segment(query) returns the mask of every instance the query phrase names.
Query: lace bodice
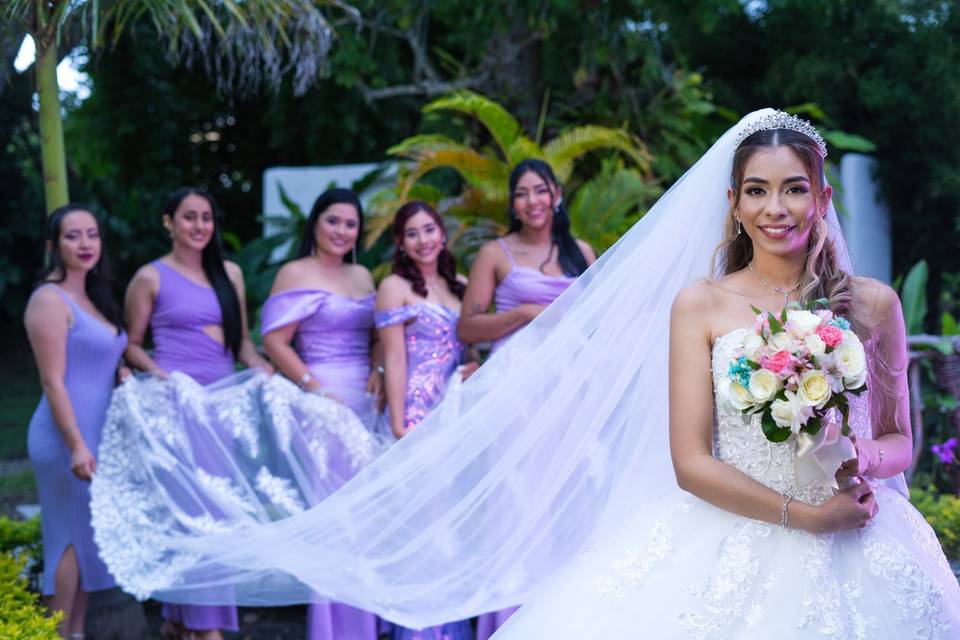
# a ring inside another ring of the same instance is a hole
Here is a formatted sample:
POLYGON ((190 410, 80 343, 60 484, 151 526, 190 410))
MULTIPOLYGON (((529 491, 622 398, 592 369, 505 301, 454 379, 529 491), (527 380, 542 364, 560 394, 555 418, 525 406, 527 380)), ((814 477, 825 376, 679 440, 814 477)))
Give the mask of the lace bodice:
MULTIPOLYGON (((822 503, 832 495, 832 491, 813 482, 799 487, 795 478, 794 466, 797 444, 794 436, 779 444, 768 440, 762 432, 759 415, 748 417, 722 402, 715 402, 714 456, 734 466, 763 484, 779 492, 791 495, 796 499, 812 504, 822 503)), ((716 396, 719 383, 725 374, 737 341, 747 329, 739 329, 720 337, 715 343, 712 356, 714 392, 716 396)), ((867 414, 867 393, 858 397, 850 396, 850 426, 859 438, 871 438, 867 414)))

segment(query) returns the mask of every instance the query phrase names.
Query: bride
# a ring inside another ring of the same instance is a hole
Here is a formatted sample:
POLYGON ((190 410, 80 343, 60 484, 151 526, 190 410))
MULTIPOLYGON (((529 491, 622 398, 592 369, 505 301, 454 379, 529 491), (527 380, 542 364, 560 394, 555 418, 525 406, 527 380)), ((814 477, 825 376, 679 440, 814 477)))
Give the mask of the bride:
MULTIPOLYGON (((108 419, 104 440, 118 444, 101 451, 92 510, 103 557, 122 585, 136 595, 194 601, 228 583, 237 604, 278 604, 302 601, 313 591, 379 614, 411 628, 524 604, 496 638, 617 638, 642 632, 650 637, 949 637, 960 629, 960 592, 931 529, 905 499, 901 473, 910 457, 903 326, 896 297, 885 285, 852 276, 823 171, 825 148, 813 127, 782 113, 764 110, 750 114, 724 135, 647 214, 539 317, 478 370, 457 396, 443 402, 410 434, 319 505, 269 522, 240 519, 188 535, 163 529, 165 500, 155 500, 147 517, 136 517, 123 465, 108 465, 110 456, 134 461, 160 459, 138 449, 150 440, 124 437, 108 419), (842 492, 795 480, 795 437, 777 445, 713 395, 734 343, 755 320, 750 305, 778 312, 788 301, 822 298, 852 321, 870 356, 869 398, 850 402, 856 452, 837 472, 854 486, 842 492), (710 259, 721 239, 716 270, 710 259)), ((166 496, 160 472, 137 476, 157 492, 166 496)))
POLYGON ((670 317, 670 447, 680 493, 642 511, 611 540, 586 553, 534 597, 506 627, 501 637, 599 638, 624 637, 643 619, 645 633, 657 638, 800 637, 871 638, 949 638, 960 632, 960 590, 931 529, 903 495, 876 480, 897 476, 910 464, 911 450, 904 327, 898 297, 889 287, 869 279, 852 277, 842 264, 826 223, 832 193, 823 176, 824 143, 814 129, 799 120, 777 113, 744 130, 733 158, 726 236, 718 248, 720 277, 690 284, 676 296, 670 317), (769 442, 760 427, 760 416, 746 417, 715 395, 735 343, 757 320, 751 306, 779 313, 789 300, 807 301, 828 297, 832 312, 849 318, 868 351, 870 397, 853 408, 855 455, 842 464, 836 476, 860 480, 839 493, 825 483, 797 480, 797 441, 769 442))

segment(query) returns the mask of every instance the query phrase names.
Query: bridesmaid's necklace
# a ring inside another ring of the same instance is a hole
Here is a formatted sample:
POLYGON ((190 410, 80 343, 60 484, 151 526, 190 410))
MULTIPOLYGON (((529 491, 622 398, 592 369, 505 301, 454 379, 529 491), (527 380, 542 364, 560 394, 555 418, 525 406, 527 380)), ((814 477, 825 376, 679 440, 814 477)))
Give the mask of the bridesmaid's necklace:
POLYGON ((796 284, 789 288, 782 288, 769 283, 755 270, 752 261, 748 263, 748 267, 753 275, 757 278, 762 285, 784 296, 784 306, 785 308, 789 301, 789 295, 799 288, 802 280, 798 280, 796 284))

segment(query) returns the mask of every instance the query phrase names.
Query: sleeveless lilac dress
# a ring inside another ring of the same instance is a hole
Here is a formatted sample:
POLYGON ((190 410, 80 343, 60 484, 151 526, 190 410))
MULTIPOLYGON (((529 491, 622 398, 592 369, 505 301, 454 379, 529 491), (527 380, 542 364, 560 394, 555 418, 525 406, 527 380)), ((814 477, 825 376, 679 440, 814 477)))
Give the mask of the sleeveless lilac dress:
MULTIPOLYGON (((43 395, 31 419, 28 430, 28 454, 35 473, 40 503, 44 567, 42 590, 45 595, 53 595, 56 568, 65 550, 73 544, 79 566, 81 588, 87 592, 111 588, 114 583, 95 546, 91 524, 89 483, 76 477, 70 469, 70 453, 54 420, 49 402, 43 395)), ((98 452, 101 430, 114 385, 116 368, 127 343, 126 334, 103 322, 83 309, 55 284, 46 284, 60 295, 71 309, 74 321, 67 334, 65 384, 80 431, 88 448, 95 458, 98 452)))
MULTIPOLYGON (((370 371, 370 336, 374 323, 374 294, 357 299, 318 289, 291 289, 270 296, 263 306, 261 314, 261 335, 295 322, 300 323, 293 338, 293 347, 318 382, 344 401, 368 428, 372 426, 373 406, 365 391, 370 371)), ((307 619, 308 638, 312 640, 377 640, 379 621, 375 615, 342 603, 309 604, 307 619)), ((341 470, 346 478, 349 472, 341 470)))
MULTIPOLYGON (((405 401, 404 424, 407 429, 414 427, 442 400, 450 379, 460 364, 465 351, 464 346, 457 337, 456 325, 460 315, 441 305, 430 303, 420 303, 376 312, 376 325, 378 329, 397 324, 410 322, 404 327, 407 362, 407 385, 405 401)), ((393 625, 390 634, 391 640, 472 640, 474 636, 470 621, 464 620, 420 630, 409 629, 398 625, 393 625)))
MULTIPOLYGON (((565 276, 550 276, 532 268, 518 265, 504 240, 498 237, 497 241, 510 261, 511 268, 507 275, 496 287, 494 294, 495 308, 497 312, 504 312, 523 304, 549 305, 558 297, 574 282, 576 278, 565 276)), ((494 341, 491 351, 495 351, 509 340, 515 331, 494 341)))
MULTIPOLYGON (((150 263, 160 274, 160 287, 156 297, 150 325, 155 348, 153 358, 158 366, 169 373, 176 371, 184 373, 204 386, 234 373, 234 362, 231 352, 203 331, 203 327, 223 324, 219 302, 213 289, 194 282, 163 262, 157 260, 150 263)), ((163 603, 162 616, 191 630, 224 629, 238 631, 237 608, 231 606, 183 605, 163 603)), ((213 462, 197 459, 200 465, 213 462)))
MULTIPOLYGON (((494 297, 496 312, 503 312, 525 303, 548 305, 558 297, 574 282, 576 278, 565 276, 549 276, 535 269, 517 264, 505 241, 501 238, 497 240, 510 262, 512 268, 507 275, 496 287, 494 297)), ((478 617, 477 640, 488 640, 501 625, 515 612, 516 607, 485 614, 478 617)), ((515 331, 494 341, 491 352, 495 351, 509 340, 515 331)))

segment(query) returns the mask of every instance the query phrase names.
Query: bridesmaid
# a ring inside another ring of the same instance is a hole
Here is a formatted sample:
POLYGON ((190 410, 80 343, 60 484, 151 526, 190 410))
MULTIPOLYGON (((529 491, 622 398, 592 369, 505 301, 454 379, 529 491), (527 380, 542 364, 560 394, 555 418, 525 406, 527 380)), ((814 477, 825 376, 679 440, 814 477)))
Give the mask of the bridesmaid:
MULTIPOLYGON (((536 158, 519 162, 509 177, 509 189, 511 200, 509 232, 506 236, 487 243, 480 249, 471 269, 469 283, 463 297, 464 311, 458 325, 459 338, 469 343, 492 342, 492 351, 496 351, 515 332, 531 321, 566 289, 597 258, 587 242, 572 238, 569 217, 562 205, 562 191, 549 164, 536 158), (492 301, 496 313, 487 313, 492 301)), ((477 640, 487 640, 516 609, 508 609, 481 615, 478 619, 477 640)))
MULTIPOLYGON (((246 319, 243 274, 239 266, 223 259, 218 218, 212 196, 198 188, 181 188, 170 194, 162 212, 162 220, 172 239, 172 252, 138 269, 127 289, 124 312, 130 336, 125 358, 135 368, 164 377, 178 370, 205 386, 232 374, 237 360, 249 367, 256 367, 271 371, 271 367, 257 352, 249 336, 246 319), (149 325, 155 351, 151 357, 143 346, 149 325)), ((184 636, 205 640, 220 640, 220 629, 238 631, 237 609, 233 606, 163 605, 164 637, 184 636)))
MULTIPOLYGON (((348 405, 368 427, 372 428, 374 413, 383 387, 380 349, 374 343, 374 286, 371 274, 356 262, 356 245, 362 236, 363 218, 361 203, 352 190, 332 189, 320 195, 312 208, 296 259, 285 265, 277 274, 270 297, 264 304, 261 318, 264 350, 280 371, 304 390, 323 393, 348 405)), ((341 603, 311 604, 308 608, 308 637, 314 640, 376 640, 379 623, 375 615, 341 603)))
MULTIPOLYGON (((441 401, 451 376, 460 374, 465 380, 477 367, 477 361, 469 362, 458 371, 466 349, 455 334, 465 284, 457 275, 454 257, 446 246, 447 237, 442 218, 427 204, 415 201, 405 204, 397 213, 392 227, 396 248, 391 275, 381 282, 377 296, 376 324, 384 344, 386 375, 386 392, 391 430, 400 439, 421 421, 431 409, 441 401)), ((395 624, 391 631, 391 640, 473 640, 471 621, 458 621, 422 630, 412 630, 395 624)))
POLYGON ((127 339, 123 331, 120 308, 113 296, 99 220, 83 205, 69 204, 54 211, 48 219, 46 234, 48 265, 41 274, 40 283, 27 304, 23 320, 40 374, 43 395, 28 428, 28 451, 35 473, 40 501, 44 560, 43 593, 49 597, 49 609, 64 613, 57 630, 63 638, 83 638, 88 592, 110 588, 115 585, 94 544, 91 525, 89 482, 96 469, 96 459, 101 429, 127 339))

